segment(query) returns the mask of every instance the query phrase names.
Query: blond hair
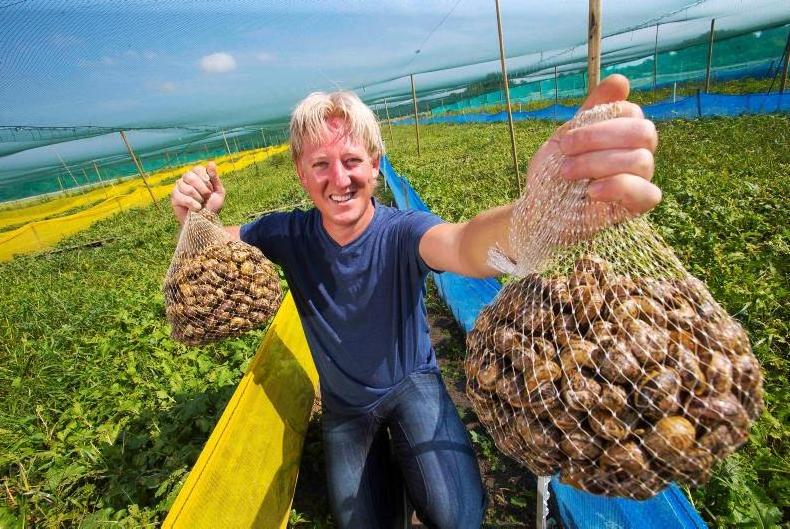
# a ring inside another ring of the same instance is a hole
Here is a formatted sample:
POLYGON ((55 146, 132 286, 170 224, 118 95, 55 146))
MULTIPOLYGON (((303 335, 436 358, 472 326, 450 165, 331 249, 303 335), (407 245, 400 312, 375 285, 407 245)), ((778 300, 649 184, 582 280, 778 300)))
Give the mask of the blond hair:
POLYGON ((305 97, 294 109, 290 122, 290 144, 293 160, 299 160, 306 143, 320 143, 327 135, 327 120, 334 117, 341 118, 345 121, 344 133, 353 138, 361 140, 365 144, 368 154, 375 159, 384 153, 384 147, 379 125, 376 117, 369 107, 363 103, 355 93, 348 91, 338 91, 333 93, 314 92, 305 97))

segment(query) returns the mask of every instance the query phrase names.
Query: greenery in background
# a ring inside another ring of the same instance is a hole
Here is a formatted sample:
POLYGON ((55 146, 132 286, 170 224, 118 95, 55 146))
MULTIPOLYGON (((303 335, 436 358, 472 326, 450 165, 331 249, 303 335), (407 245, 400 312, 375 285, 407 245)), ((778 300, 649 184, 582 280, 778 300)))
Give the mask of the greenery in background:
MULTIPOLYGON (((147 208, 120 213, 61 243, 63 247, 106 238, 104 247, 23 257, 0 266, 2 316, 0 320, 0 486, 0 527, 45 526, 97 527, 113 520, 121 527, 153 526, 161 521, 256 348, 262 331, 209 347, 188 348, 175 344, 167 336, 160 286, 175 244, 176 225, 164 200, 161 209, 147 208)), ((707 282, 716 298, 746 325, 766 373, 767 410, 753 430, 748 445, 718 467, 709 485, 691 492, 691 499, 709 523, 719 527, 787 524, 790 495, 788 348, 790 235, 785 212, 790 194, 790 146, 787 115, 659 123, 660 141, 656 179, 665 191, 665 200, 651 217, 691 272, 707 282)), ((421 127, 422 157, 416 157, 412 127, 393 127, 394 137, 383 129, 395 168, 410 179, 429 206, 447 220, 466 219, 485 208, 513 199, 516 195, 506 124, 421 127)), ((230 199, 222 217, 227 224, 245 221, 249 214, 304 201, 286 153, 226 179, 230 199)), ((523 121, 516 126, 521 167, 556 125, 523 121)), ((485 451, 487 434, 478 431, 477 446, 485 451)), ((531 501, 527 490, 513 496, 517 503, 531 501)), ((306 526, 299 511, 290 516, 297 526, 306 526)))
MULTIPOLYGON (((790 322, 790 228, 786 219, 790 194, 790 117, 783 115, 762 116, 658 123, 660 142, 655 179, 664 192, 664 200, 650 218, 691 273, 707 282, 715 298, 749 330, 754 350, 765 371, 766 411, 753 429, 748 445, 720 465, 708 485, 690 492, 691 499, 708 522, 717 527, 753 526, 770 527, 779 523, 790 524, 790 392, 788 377, 790 322)), ((481 210, 514 199, 516 191, 506 124, 490 125, 433 125, 420 128, 422 157, 417 158, 413 127, 394 127, 395 138, 386 135, 394 168, 411 181, 428 206, 447 220, 468 219, 481 210)), ((518 156, 523 170, 530 156, 555 128, 551 123, 530 121, 516 123, 518 156)))

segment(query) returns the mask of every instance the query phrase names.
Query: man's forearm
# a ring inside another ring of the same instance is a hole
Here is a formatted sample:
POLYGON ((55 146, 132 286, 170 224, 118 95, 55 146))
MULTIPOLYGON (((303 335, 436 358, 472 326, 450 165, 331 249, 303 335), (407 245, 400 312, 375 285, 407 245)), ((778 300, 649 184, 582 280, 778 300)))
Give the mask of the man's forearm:
POLYGON ((509 227, 513 207, 513 203, 484 211, 463 225, 460 235, 459 248, 464 274, 475 277, 488 277, 502 273, 489 265, 489 256, 491 249, 495 248, 506 255, 511 256, 509 242, 509 227))
POLYGON ((223 229, 225 229, 226 233, 230 236, 232 240, 240 241, 240 226, 227 226, 223 229))

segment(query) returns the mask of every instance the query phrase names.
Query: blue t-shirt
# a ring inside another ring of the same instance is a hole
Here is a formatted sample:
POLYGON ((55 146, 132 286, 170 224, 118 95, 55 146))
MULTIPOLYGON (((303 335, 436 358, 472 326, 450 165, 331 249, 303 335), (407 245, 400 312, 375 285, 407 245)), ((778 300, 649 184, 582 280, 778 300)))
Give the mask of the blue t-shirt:
POLYGON ((428 229, 442 222, 440 218, 427 212, 413 210, 401 211, 373 201, 375 209, 371 223, 359 237, 345 246, 338 245, 323 228, 320 211, 315 209, 269 214, 241 227, 241 240, 259 248, 272 261, 282 267, 292 293, 320 379, 323 406, 335 413, 358 413, 370 411, 392 387, 413 372, 438 370, 430 339, 424 297, 424 280, 430 270, 418 253, 419 241, 428 229))

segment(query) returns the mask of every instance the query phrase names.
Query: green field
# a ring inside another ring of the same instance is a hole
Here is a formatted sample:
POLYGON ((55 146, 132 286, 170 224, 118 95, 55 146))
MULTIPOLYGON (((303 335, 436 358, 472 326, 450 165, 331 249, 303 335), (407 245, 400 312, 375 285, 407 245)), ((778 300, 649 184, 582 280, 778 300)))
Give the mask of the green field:
MULTIPOLYGON (((252 355, 263 331, 213 346, 188 349, 169 340, 160 287, 175 244, 176 224, 164 200, 161 209, 150 207, 117 215, 60 244, 65 247, 102 239, 104 245, 53 254, 28 256, 0 265, 2 316, 0 320, 0 489, 0 527, 98 527, 114 520, 119 527, 155 525, 161 521, 252 355)), ((707 521, 716 527, 769 527, 789 523, 790 487, 788 341, 790 321, 790 233, 786 212, 790 195, 790 116, 763 116, 660 123, 656 178, 666 196, 651 218, 690 271, 707 282, 714 296, 747 327, 766 374, 767 408, 745 447, 720 465, 708 486, 691 491, 691 499, 707 521)), ((383 129, 394 167, 411 181, 430 207, 448 220, 459 220, 516 197, 506 124, 453 126, 437 125, 421 128, 422 156, 417 158, 412 127, 395 127, 393 138, 383 129)), ((286 153, 226 178, 229 200, 222 217, 226 223, 241 223, 255 213, 304 201, 286 153)), ((517 128, 521 168, 555 125, 524 121, 517 128)), ((323 506, 308 512, 297 493, 293 521, 306 520, 297 527, 326 527, 323 506)), ((485 465, 494 469, 503 464, 484 433, 472 436, 485 465)), ((320 452, 313 437, 307 442, 304 468, 320 466, 320 452)), ((492 528, 511 516, 495 501, 487 519, 492 528)), ((458 362, 458 333, 440 354, 458 362)), ((530 501, 531 490, 510 491, 523 505, 530 501)), ((449 379, 459 379, 460 371, 442 367, 449 379)))

